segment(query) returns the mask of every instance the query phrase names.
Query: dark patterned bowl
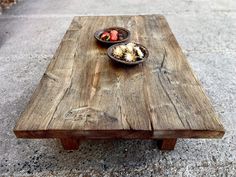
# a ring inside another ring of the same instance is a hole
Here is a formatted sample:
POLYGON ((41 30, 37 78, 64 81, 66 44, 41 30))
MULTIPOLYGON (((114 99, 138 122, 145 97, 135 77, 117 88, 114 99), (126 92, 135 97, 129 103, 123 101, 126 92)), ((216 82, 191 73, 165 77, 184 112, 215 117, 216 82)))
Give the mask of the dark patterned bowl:
POLYGON ((112 27, 108 28, 99 30, 94 33, 94 36, 100 43, 108 45, 112 45, 114 44, 128 42, 130 39, 130 31, 124 28, 120 27, 112 27), (101 35, 105 32, 111 32, 109 31, 114 30, 118 31, 118 34, 122 34, 123 38, 122 40, 113 41, 109 41, 103 40, 101 39, 101 35))
POLYGON ((129 61, 131 62, 123 60, 115 57, 113 54, 113 50, 116 46, 128 44, 126 43, 120 43, 118 44, 112 45, 112 46, 108 48, 107 53, 108 57, 114 61, 124 64, 129 65, 135 65, 143 62, 146 61, 149 55, 149 53, 146 47, 140 44, 135 43, 142 51, 144 53, 144 57, 142 59, 132 62, 133 61, 129 61))

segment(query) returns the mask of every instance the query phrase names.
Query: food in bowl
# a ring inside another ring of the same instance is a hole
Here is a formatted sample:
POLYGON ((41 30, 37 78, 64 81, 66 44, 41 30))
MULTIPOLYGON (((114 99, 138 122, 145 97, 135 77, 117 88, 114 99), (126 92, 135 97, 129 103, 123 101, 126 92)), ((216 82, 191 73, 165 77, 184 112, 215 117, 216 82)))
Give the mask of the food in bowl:
POLYGON ((129 30, 125 28, 119 27, 108 27, 110 28, 101 29, 96 31, 94 34, 95 39, 101 44, 105 46, 109 46, 115 44, 121 43, 125 43, 129 41, 130 40, 130 36, 131 34, 129 30))
POLYGON ((134 43, 127 43, 129 44, 124 44, 116 46, 113 48, 112 55, 117 58, 121 60, 123 60, 129 62, 133 62, 141 60, 144 58, 144 53, 143 48, 138 45, 134 43))
POLYGON ((123 34, 118 32, 117 30, 111 30, 109 31, 105 31, 100 35, 100 39, 104 41, 116 41, 123 40, 124 38, 123 34))

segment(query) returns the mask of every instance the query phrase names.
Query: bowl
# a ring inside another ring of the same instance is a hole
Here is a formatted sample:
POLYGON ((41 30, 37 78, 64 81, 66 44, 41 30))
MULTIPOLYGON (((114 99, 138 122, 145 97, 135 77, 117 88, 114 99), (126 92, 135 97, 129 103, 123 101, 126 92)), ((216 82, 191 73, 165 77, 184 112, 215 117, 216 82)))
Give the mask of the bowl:
POLYGON ((112 45, 114 44, 128 42, 130 39, 130 31, 124 28, 120 27, 109 27, 109 28, 97 30, 94 34, 95 39, 101 43, 107 45, 112 45), (114 30, 118 31, 118 34, 121 34, 123 38, 122 40, 113 41, 109 41, 103 40, 101 39, 101 35, 105 32, 109 32, 111 31, 114 30))
POLYGON ((108 57, 114 61, 120 63, 127 65, 136 65, 141 63, 147 60, 147 59, 149 55, 149 53, 146 47, 140 44, 136 43, 133 43, 138 47, 139 47, 142 52, 144 55, 144 57, 139 59, 140 60, 134 61, 128 61, 120 59, 114 56, 113 53, 114 48, 121 45, 125 45, 129 43, 121 43, 113 45, 108 48, 107 53, 108 57))

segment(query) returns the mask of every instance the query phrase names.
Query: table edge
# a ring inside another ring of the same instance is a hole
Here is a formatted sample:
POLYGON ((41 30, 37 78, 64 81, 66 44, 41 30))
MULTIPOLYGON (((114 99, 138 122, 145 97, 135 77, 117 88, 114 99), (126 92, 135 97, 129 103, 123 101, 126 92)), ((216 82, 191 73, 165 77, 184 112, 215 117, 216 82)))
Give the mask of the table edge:
POLYGON ((225 130, 170 130, 160 130, 156 131, 140 130, 15 130, 17 129, 13 130, 17 138, 41 139, 48 138, 69 138, 71 137, 89 139, 150 139, 173 138, 197 138, 195 139, 202 138, 221 138, 225 135, 225 130))

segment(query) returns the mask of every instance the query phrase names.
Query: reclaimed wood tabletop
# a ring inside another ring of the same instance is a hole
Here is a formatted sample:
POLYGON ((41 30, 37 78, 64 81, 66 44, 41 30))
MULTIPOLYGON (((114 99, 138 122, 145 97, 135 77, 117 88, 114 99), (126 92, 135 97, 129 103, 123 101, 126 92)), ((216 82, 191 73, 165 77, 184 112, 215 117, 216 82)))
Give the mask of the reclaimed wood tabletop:
POLYGON ((144 16, 109 16, 75 17, 70 25, 31 99, 14 128, 14 132, 18 138, 56 138, 60 139, 65 149, 78 149, 78 140, 85 139, 113 139, 120 138, 157 139, 161 140, 160 149, 173 149, 177 138, 221 138, 224 134, 224 129, 212 105, 204 91, 199 81, 194 74, 188 62, 176 40, 165 18, 160 15, 148 15, 144 16), (111 61, 106 54, 107 48, 97 43, 93 36, 96 30, 111 26, 120 26, 131 30, 131 40, 147 47, 149 51, 149 59, 145 62, 134 67, 119 65, 111 61))

